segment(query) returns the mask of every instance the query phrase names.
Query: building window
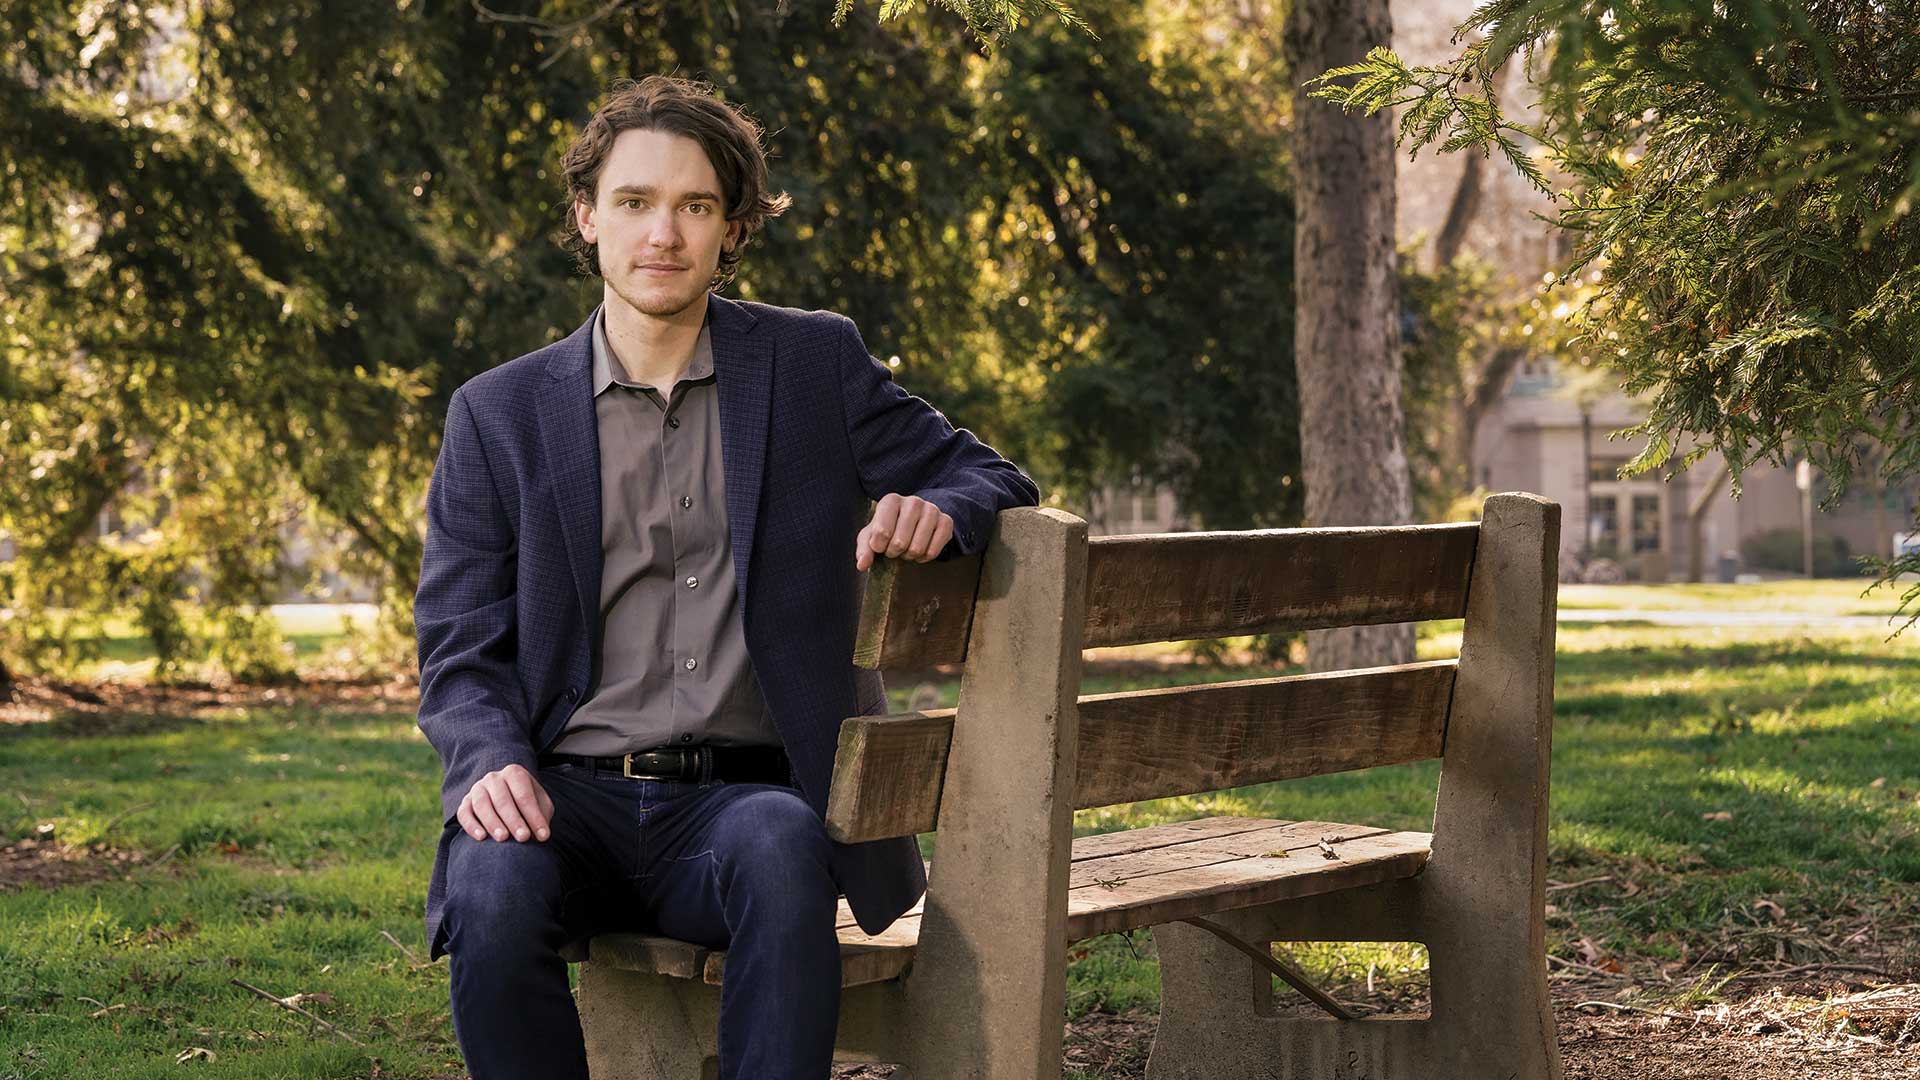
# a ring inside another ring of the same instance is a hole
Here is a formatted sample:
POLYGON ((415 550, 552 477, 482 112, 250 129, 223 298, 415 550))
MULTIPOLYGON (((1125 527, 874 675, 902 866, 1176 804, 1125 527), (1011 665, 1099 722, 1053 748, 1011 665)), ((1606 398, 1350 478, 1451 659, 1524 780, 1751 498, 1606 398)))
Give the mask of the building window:
POLYGON ((1619 481, 1619 470, 1631 459, 1621 456, 1595 456, 1590 459, 1588 474, 1591 481, 1598 483, 1611 483, 1619 481))
POLYGON ((1657 552, 1661 550, 1661 532, 1660 497, 1656 495, 1635 494, 1632 498, 1632 517, 1631 522, 1633 550, 1636 554, 1644 552, 1657 552))
POLYGON ((1597 494, 1591 497, 1588 508, 1587 521, 1589 546, 1596 557, 1616 558, 1619 551, 1618 501, 1614 496, 1597 494))

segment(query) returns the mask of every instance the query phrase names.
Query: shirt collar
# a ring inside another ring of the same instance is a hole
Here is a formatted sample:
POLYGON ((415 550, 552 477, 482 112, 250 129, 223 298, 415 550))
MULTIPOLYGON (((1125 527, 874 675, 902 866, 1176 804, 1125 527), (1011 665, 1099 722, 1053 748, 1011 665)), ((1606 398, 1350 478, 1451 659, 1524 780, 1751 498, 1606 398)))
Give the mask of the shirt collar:
MULTIPOLYGON (((617 365, 604 328, 604 305, 595 311, 592 330, 593 380, 593 393, 596 398, 612 385, 641 386, 625 378, 624 368, 617 365)), ((704 379, 713 374, 710 318, 703 321, 689 366, 679 381, 688 382, 704 379)))

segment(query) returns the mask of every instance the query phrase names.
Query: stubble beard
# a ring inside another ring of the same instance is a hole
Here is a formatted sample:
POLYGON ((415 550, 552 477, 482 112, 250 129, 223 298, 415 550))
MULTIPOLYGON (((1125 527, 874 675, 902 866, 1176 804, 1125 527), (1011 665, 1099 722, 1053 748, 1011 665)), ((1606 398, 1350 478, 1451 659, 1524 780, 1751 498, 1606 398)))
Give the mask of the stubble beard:
MULTIPOLYGON (((684 293, 670 289, 643 290, 636 287, 639 283, 631 280, 625 281, 609 278, 608 282, 614 293, 636 312, 653 318, 669 318, 684 312, 695 303, 703 300, 707 289, 696 288, 684 293)), ((690 270, 686 276, 692 277, 690 270)))

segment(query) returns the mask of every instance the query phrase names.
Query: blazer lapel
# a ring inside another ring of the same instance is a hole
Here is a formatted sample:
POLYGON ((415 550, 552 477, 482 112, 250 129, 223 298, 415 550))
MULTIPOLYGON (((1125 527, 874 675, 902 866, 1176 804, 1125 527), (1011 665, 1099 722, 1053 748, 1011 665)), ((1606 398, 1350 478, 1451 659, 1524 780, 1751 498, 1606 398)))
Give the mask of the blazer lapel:
POLYGON ((592 391, 592 330, 594 314, 581 327, 558 344, 546 367, 550 379, 540 387, 536 409, 567 557, 577 592, 582 626, 598 628, 597 610, 603 559, 602 544, 600 474, 596 416, 592 391))
POLYGON ((710 293, 708 314, 719 405, 728 527, 739 603, 745 608, 765 460, 771 396, 773 352, 771 340, 750 334, 757 320, 745 306, 710 293))

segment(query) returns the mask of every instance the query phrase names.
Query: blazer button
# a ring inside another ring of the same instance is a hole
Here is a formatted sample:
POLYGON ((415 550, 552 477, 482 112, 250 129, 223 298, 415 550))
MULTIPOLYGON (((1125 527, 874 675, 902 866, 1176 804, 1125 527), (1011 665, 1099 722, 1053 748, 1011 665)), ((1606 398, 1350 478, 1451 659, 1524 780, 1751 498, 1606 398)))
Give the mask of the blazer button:
POLYGON ((564 700, 569 703, 575 702, 578 698, 579 694, 577 688, 570 687, 565 690, 563 696, 564 700))

